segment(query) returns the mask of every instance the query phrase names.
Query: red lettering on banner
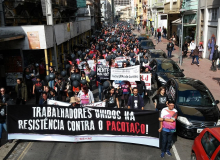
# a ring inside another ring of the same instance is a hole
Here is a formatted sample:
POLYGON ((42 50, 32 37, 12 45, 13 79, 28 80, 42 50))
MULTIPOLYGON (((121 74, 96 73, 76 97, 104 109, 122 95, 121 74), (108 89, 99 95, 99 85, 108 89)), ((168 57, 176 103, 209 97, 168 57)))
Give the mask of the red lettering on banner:
POLYGON ((127 132, 129 132, 129 122, 126 122, 127 128, 127 132))
POLYGON ((111 122, 110 121, 106 121, 107 129, 108 131, 109 129, 110 124, 111 126, 111 122))
POLYGON ((116 126, 114 121, 112 121, 112 131, 116 131, 116 126))
POLYGON ((125 122, 121 122, 121 126, 122 132, 125 132, 125 122))
POLYGON ((139 124, 137 121, 135 124, 135 130, 137 134, 140 132, 140 131, 141 130, 136 128, 140 125, 139 124))
POLYGON ((145 79, 147 82, 148 80, 148 74, 145 79))
POLYGON ((145 134, 145 125, 143 124, 141 124, 141 133, 144 134, 145 134))
POLYGON ((134 124, 132 122, 130 125, 130 132, 131 132, 135 133, 134 124))
POLYGON ((121 128, 119 127, 120 123, 120 121, 117 121, 117 131, 121 131, 121 128))

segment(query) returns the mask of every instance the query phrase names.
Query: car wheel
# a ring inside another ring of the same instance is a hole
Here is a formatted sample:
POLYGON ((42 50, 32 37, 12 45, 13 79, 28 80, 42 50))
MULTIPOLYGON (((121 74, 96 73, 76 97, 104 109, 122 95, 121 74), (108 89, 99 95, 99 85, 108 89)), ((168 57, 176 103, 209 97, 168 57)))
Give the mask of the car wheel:
POLYGON ((196 160, 196 156, 195 153, 192 153, 191 156, 191 160, 196 160))

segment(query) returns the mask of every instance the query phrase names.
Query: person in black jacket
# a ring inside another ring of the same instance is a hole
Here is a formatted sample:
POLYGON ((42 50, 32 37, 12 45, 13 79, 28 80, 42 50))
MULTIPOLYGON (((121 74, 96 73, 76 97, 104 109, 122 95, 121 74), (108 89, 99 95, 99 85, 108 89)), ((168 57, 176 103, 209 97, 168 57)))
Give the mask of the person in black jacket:
POLYGON ((182 54, 185 58, 187 56, 188 48, 188 44, 186 40, 185 42, 182 46, 182 54))
POLYGON ((168 58, 171 58, 172 53, 174 46, 174 45, 171 39, 170 39, 168 44, 167 45, 168 54, 168 58))
POLYGON ((46 105, 47 103, 47 98, 48 100, 47 95, 44 91, 42 94, 42 97, 39 102, 39 105, 46 105))
POLYGON ((143 98, 144 98, 144 94, 146 94, 147 95, 145 82, 143 81, 141 75, 140 77, 140 81, 136 81, 138 91, 138 95, 142 97, 143 98))
POLYGON ((5 88, 1 88, 0 91, 0 99, 3 105, 7 105, 7 101, 9 101, 10 97, 9 95, 5 93, 5 88))
POLYGON ((66 85, 65 81, 61 78, 58 78, 58 82, 55 84, 56 90, 57 88, 58 100, 61 101, 66 101, 66 95, 65 91, 68 91, 66 89, 66 85))
POLYGON ((218 45, 215 45, 215 48, 213 53, 212 62, 211 70, 214 71, 218 70, 216 68, 216 62, 219 57, 217 56, 219 56, 218 49, 218 45))
POLYGON ((49 95, 48 99, 53 100, 58 100, 58 97, 56 96, 56 92, 53 88, 51 91, 50 89, 50 97, 49 95))
POLYGON ((3 129, 5 129, 5 131, 7 131, 6 122, 6 107, 5 103, 2 103, 1 99, 0 102, 0 147, 1 145, 1 141, 3 129))
POLYGON ((106 104, 106 107, 115 108, 119 108, 118 94, 116 93, 115 92, 115 88, 112 86, 109 87, 109 92, 106 94, 104 102, 105 100, 106 104))
POLYGON ((152 100, 154 103, 155 107, 157 111, 160 111, 167 106, 168 102, 168 97, 165 92, 166 91, 165 87, 160 87, 157 92, 157 93, 152 99, 152 100), (156 99, 156 103, 155 101, 156 99))
POLYGON ((144 101, 142 97, 138 95, 138 88, 136 87, 134 88, 133 89, 133 95, 130 96, 128 100, 128 109, 140 109, 144 110, 144 101))

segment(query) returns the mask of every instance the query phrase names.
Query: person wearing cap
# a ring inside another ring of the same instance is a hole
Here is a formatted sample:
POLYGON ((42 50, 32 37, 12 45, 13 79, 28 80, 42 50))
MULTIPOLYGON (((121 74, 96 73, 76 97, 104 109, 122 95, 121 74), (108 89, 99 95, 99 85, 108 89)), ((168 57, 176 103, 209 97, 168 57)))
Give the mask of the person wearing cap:
POLYGON ((71 105, 68 107, 80 107, 80 106, 77 102, 77 98, 75 97, 71 97, 70 100, 71 105))
POLYGON ((212 59, 212 64, 211 69, 212 71, 216 71, 217 70, 216 67, 216 62, 219 57, 218 49, 218 45, 215 45, 215 46, 212 59))

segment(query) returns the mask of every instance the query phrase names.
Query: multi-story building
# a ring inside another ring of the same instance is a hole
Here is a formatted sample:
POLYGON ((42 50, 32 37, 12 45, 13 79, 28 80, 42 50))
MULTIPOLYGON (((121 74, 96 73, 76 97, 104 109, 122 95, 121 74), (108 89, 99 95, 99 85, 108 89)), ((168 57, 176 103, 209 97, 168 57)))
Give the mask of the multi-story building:
POLYGON ((194 41, 196 37, 196 27, 198 4, 198 0, 183 0, 182 4, 181 13, 182 13, 182 17, 181 21, 183 26, 183 40, 189 42, 193 39, 194 41))
POLYGON ((147 7, 148 11, 147 14, 148 24, 146 24, 150 27, 153 26, 155 28, 163 27, 167 28, 167 14, 164 14, 164 0, 150 0, 148 1, 147 2, 147 7))
POLYGON ((197 30, 196 35, 197 43, 202 42, 203 42, 204 49, 203 56, 205 58, 212 58, 213 51, 216 44, 219 46, 220 46, 220 1, 218 0, 200 0, 198 5, 197 22, 197 30))
POLYGON ((116 15, 120 17, 120 21, 121 20, 127 21, 133 24, 134 17, 135 16, 131 13, 134 12, 134 5, 133 7, 134 1, 132 0, 114 0, 115 12, 116 15))
MULTIPOLYGON (((41 61, 45 61, 47 67, 47 73, 49 73, 48 66, 54 66, 57 71, 62 71, 65 67, 65 59, 68 54, 72 53, 76 47, 85 47, 88 43, 87 36, 91 34, 91 14, 90 8, 86 5, 86 1, 80 0, 72 1, 74 0, 24 0, 4 0, 1 4, 4 8, 4 12, 0 12, 1 19, 0 36, 0 61, 2 62, 0 65, 0 86, 12 86, 16 84, 16 77, 22 77, 22 72, 26 67, 36 63, 40 63, 41 61)), ((100 18, 98 13, 93 16, 100 18)))
POLYGON ((182 2, 182 0, 164 0, 164 13, 167 14, 167 34, 168 38, 172 37, 172 35, 178 35, 178 30, 181 29, 181 17, 182 17, 180 13, 181 6, 182 2))
POLYGON ((100 1, 101 7, 102 17, 101 21, 102 19, 102 23, 109 24, 113 23, 114 15, 115 15, 114 10, 114 0, 102 0, 100 1))

